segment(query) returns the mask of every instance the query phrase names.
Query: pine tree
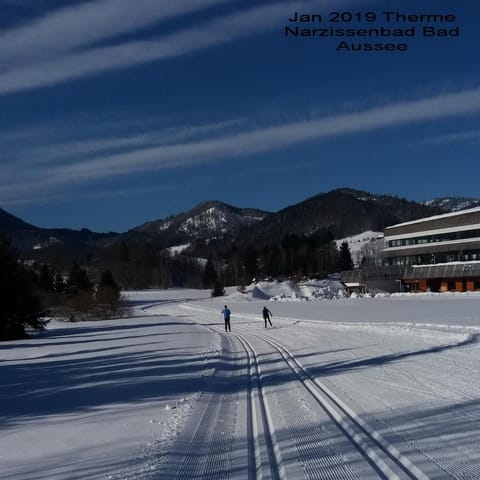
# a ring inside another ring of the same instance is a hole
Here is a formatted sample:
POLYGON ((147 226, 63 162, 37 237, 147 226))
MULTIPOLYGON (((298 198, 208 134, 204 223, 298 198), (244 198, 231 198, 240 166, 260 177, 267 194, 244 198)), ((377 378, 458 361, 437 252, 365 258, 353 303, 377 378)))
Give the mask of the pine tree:
POLYGON ((40 268, 39 277, 39 285, 40 289, 47 291, 54 291, 55 275, 51 268, 46 264, 42 264, 40 268))
POLYGON ((256 250, 253 245, 249 244, 245 249, 243 253, 242 258, 244 270, 246 277, 246 282, 250 283, 257 275, 258 271, 258 254, 256 250))
POLYGON ((34 294, 34 286, 31 280, 31 276, 27 270, 21 265, 16 257, 10 249, 9 242, 4 238, 0 236, 0 294, 3 297, 0 302, 0 340, 8 340, 22 338, 26 336, 26 328, 43 329, 46 323, 42 318, 44 314, 39 298, 34 294))
POLYGON ((110 270, 106 270, 102 272, 100 281, 97 288, 95 297, 99 308, 99 314, 106 318, 111 318, 111 317, 119 314, 121 297, 120 293, 120 289, 117 283, 116 283, 110 270))
POLYGON ((80 267, 77 262, 74 262, 69 272, 67 283, 67 289, 70 294, 74 295, 80 292, 80 291, 91 292, 93 287, 92 283, 88 277, 86 270, 80 267))
POLYGON ((86 270, 80 267, 75 261, 70 270, 66 286, 66 290, 69 297, 67 304, 67 309, 66 313, 72 322, 79 318, 83 320, 88 319, 92 314, 94 312, 95 304, 93 293, 93 285, 88 276, 86 270))
POLYGON ((211 259, 209 258, 206 263, 202 277, 202 280, 204 288, 208 288, 214 286, 216 282, 218 277, 215 268, 211 259))
POLYGON ((339 270, 342 271, 349 270, 353 269, 353 263, 348 243, 346 241, 341 244, 339 255, 339 270))
POLYGON ((55 292, 58 294, 62 295, 66 293, 67 286, 65 281, 63 277, 60 273, 56 273, 54 277, 54 282, 53 287, 55 292))
POLYGON ((211 297, 217 297, 224 296, 226 293, 223 285, 218 281, 216 281, 213 288, 211 292, 211 297))

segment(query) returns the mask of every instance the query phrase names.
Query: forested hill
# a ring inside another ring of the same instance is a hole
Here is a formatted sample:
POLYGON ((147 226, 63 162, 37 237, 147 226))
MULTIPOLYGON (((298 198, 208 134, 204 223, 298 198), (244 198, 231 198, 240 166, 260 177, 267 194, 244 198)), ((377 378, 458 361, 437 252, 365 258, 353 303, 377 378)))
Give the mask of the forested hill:
POLYGON ((28 223, 0 208, 0 230, 5 231, 12 231, 29 230, 33 230, 38 228, 28 223))
POLYGON ((394 224, 442 213, 443 209, 388 195, 377 195, 362 191, 344 188, 317 195, 272 214, 255 208, 242 209, 216 201, 204 202, 187 212, 143 224, 125 233, 98 234, 89 230, 45 229, 31 225, 1 210, 0 215, 0 231, 9 236, 14 247, 21 251, 22 257, 39 272, 47 264, 53 274, 63 276, 75 261, 86 269, 91 279, 99 279, 102 271, 110 270, 122 288, 141 288, 183 286, 210 287, 218 277, 225 285, 245 284, 257 277, 321 276, 351 268, 347 256, 342 256, 333 240, 367 231, 380 232, 386 227, 394 224))
POLYGON ((129 231, 126 236, 130 238, 145 238, 166 246, 199 240, 206 240, 223 236, 235 236, 241 228, 257 223, 265 218, 270 212, 252 208, 238 208, 219 201, 207 201, 201 203, 189 211, 171 216, 165 219, 148 222, 129 231))
POLYGON ((271 215, 241 234, 249 241, 277 241, 287 234, 308 235, 330 231, 334 238, 341 238, 368 230, 381 231, 387 226, 415 219, 439 214, 445 211, 439 207, 426 205, 389 195, 375 195, 368 192, 346 188, 342 188, 314 196, 271 215))
POLYGON ((41 233, 42 230, 28 223, 0 208, 0 232, 5 236, 18 248, 29 250, 33 247, 33 239, 37 238, 41 233))
POLYGON ((274 213, 252 208, 237 208, 218 201, 203 202, 188 212, 149 222, 123 233, 100 234, 89 230, 47 229, 34 226, 0 209, 0 229, 25 256, 38 261, 67 264, 73 259, 81 262, 85 258, 95 259, 103 249, 122 243, 144 244, 160 250, 172 246, 191 243, 207 242, 201 250, 208 257, 210 240, 226 240, 237 245, 279 243, 288 233, 299 236, 324 235, 335 238, 341 238, 368 230, 381 231, 387 226, 444 212, 444 208, 434 205, 426 205, 389 195, 378 195, 363 191, 343 188, 319 194, 274 213))
POLYGON ((0 208, 0 233, 4 235, 10 241, 14 248, 24 252, 30 252, 35 250, 48 249, 54 249, 56 252, 60 248, 68 252, 67 255, 76 255, 104 245, 107 239, 111 239, 117 235, 114 232, 106 234, 93 232, 88 229, 75 230, 63 228, 41 228, 28 223, 0 208))

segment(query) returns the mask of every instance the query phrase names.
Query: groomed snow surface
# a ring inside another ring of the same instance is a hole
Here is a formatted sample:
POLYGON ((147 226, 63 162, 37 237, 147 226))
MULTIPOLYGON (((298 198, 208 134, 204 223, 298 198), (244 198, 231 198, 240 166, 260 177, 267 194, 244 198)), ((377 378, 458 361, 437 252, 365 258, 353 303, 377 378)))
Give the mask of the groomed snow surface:
POLYGON ((380 298, 343 298, 333 284, 261 284, 243 295, 232 288, 226 297, 209 299, 209 291, 178 290, 131 292, 126 295, 133 306, 132 318, 71 324, 52 321, 45 333, 27 340, 0 343, 1 390, 0 395, 0 479, 38 480, 75 479, 209 479, 480 479, 480 353, 476 335, 480 334, 480 295, 409 295, 380 298), (232 333, 226 334, 220 312, 225 304, 232 310, 232 333), (273 312, 273 327, 265 328, 261 313, 264 304, 273 312))

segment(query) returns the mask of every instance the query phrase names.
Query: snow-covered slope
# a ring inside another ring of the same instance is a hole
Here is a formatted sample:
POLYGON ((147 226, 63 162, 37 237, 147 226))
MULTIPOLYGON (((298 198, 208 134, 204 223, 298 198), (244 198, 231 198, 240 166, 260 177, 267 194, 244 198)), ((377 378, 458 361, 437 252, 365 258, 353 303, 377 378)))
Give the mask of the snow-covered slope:
POLYGON ((480 395, 479 372, 480 294, 343 299, 320 302, 269 302, 274 327, 265 328, 261 313, 265 300, 242 300, 234 296, 209 299, 209 291, 171 290, 126 293, 135 306, 133 318, 70 324, 52 322, 45 333, 35 338, 0 344, 2 387, 0 394, 0 480, 138 480, 212 478, 273 478, 296 480, 311 478, 335 478, 341 480, 396 478, 477 480, 480 472, 480 395), (220 312, 226 302, 232 312, 232 333, 225 335, 220 312))
POLYGON ((375 262, 380 257, 383 246, 383 232, 376 232, 369 230, 355 235, 336 240, 337 249, 340 249, 342 243, 347 242, 350 250, 351 256, 355 266, 359 265, 364 257, 368 258, 375 262))
POLYGON ((264 211, 256 209, 244 209, 238 208, 217 201, 203 202, 189 212, 185 213, 165 219, 146 223, 133 230, 150 235, 153 238, 168 238, 168 236, 175 238, 180 238, 184 241, 224 236, 226 234, 235 234, 242 227, 261 221, 269 213, 264 211))
POLYGON ((473 198, 457 197, 445 197, 439 198, 422 202, 424 205, 429 206, 438 207, 442 209, 447 212, 453 212, 463 210, 480 206, 480 199, 473 198))
POLYGON ((220 205, 215 205, 190 216, 183 220, 178 227, 179 230, 197 237, 205 235, 213 235, 231 233, 237 230, 241 226, 250 224, 260 220, 264 217, 257 215, 248 215, 237 211, 233 211, 220 205))

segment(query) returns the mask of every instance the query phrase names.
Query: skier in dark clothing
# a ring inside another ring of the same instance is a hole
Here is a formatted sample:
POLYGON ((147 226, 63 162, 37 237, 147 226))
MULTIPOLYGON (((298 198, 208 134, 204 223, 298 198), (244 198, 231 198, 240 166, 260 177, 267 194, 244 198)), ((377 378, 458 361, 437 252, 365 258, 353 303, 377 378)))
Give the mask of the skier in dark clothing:
POLYGON ((262 312, 265 323, 265 328, 267 328, 267 320, 270 324, 270 326, 273 326, 271 320, 270 321, 270 316, 273 316, 270 310, 268 309, 264 306, 262 312))
POLYGON ((225 330, 227 333, 227 331, 231 332, 230 319, 231 312, 225 304, 224 309, 221 313, 223 314, 225 323, 225 330))

